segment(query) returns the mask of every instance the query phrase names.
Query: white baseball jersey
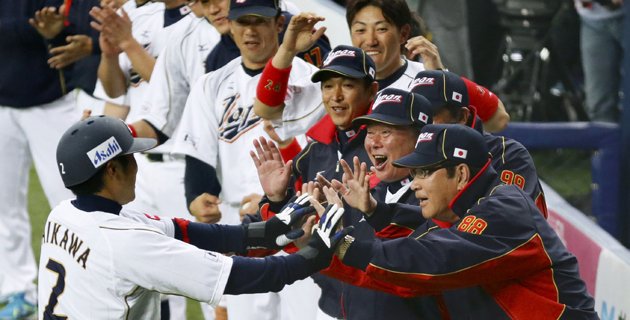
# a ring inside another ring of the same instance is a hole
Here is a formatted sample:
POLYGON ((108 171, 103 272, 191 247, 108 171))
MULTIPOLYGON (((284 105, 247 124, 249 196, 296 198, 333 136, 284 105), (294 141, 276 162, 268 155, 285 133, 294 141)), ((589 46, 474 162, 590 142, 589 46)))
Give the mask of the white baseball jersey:
MULTIPOLYGON (((285 105, 281 119, 272 121, 274 125, 276 132, 282 139, 286 139, 304 134, 326 114, 321 95, 320 83, 310 83, 309 91, 304 88, 293 88, 289 85, 288 95, 285 101, 285 105), (309 95, 310 100, 304 100, 304 91, 309 95), (314 90, 317 93, 311 95, 314 90), (308 103, 303 102, 308 101, 308 103)), ((404 90, 408 90, 409 85, 415 77, 417 73, 424 70, 424 65, 418 62, 406 60, 407 64, 405 71, 399 78, 386 88, 396 88, 404 90)), ((310 80, 311 75, 299 75, 310 80)), ((291 72, 291 77, 294 77, 295 67, 291 72)))
POLYGON ((42 240, 40 260, 38 298, 40 320, 46 311, 73 319, 159 319, 160 292, 187 296, 216 306, 222 296, 231 270, 232 260, 220 254, 202 250, 173 238, 174 226, 171 220, 122 210, 119 215, 102 211, 86 212, 75 208, 70 200, 66 200, 53 209, 47 220, 42 240))
POLYGON ((208 54, 220 40, 220 35, 212 25, 204 18, 199 18, 191 13, 173 26, 173 30, 170 33, 169 40, 164 49, 157 58, 151 78, 148 91, 149 93, 145 100, 148 112, 142 116, 167 135, 172 136, 181 118, 190 89, 197 79, 205 73, 204 63, 208 54))
MULTIPOLYGON (((202 76, 195 84, 189 95, 178 132, 175 136, 174 152, 192 156, 216 168, 218 177, 222 187, 222 223, 231 224, 239 223, 238 208, 243 197, 251 193, 263 194, 255 167, 248 153, 253 147, 253 141, 261 136, 268 137, 263 128, 263 120, 253 112, 253 104, 260 75, 250 76, 241 65, 242 59, 238 57, 220 69, 202 76)), ((293 101, 301 102, 305 109, 314 109, 308 105, 320 95, 318 87, 314 90, 309 76, 316 68, 297 58, 293 62, 293 68, 289 82, 293 95, 293 101)), ((319 97, 319 102, 315 103, 316 108, 322 103, 319 97)))
MULTIPOLYGON (((402 57, 406 62, 407 66, 403 74, 395 81, 386 88, 393 88, 408 91, 409 86, 417 74, 419 72, 425 70, 424 64, 416 61, 408 60, 406 58, 402 57)), ((379 88, 379 91, 385 89, 385 88, 379 88)))
MULTIPOLYGON (((138 7, 123 7, 127 13, 132 23, 132 35, 135 40, 147 50, 154 48, 151 44, 156 35, 163 27, 163 17, 165 8, 163 3, 155 3, 151 2, 138 7)), ((129 84, 128 92, 123 97, 109 97, 104 91, 101 91, 102 87, 98 79, 94 94, 96 97, 112 103, 120 104, 121 101, 127 107, 140 100, 142 96, 142 87, 147 83, 132 69, 131 62, 125 52, 119 54, 119 64, 126 80, 129 84)), ((130 111, 128 119, 133 120, 134 115, 135 111, 130 111)), ((160 51, 152 52, 148 52, 155 56, 160 51)), ((135 1, 128 1, 125 5, 129 3, 135 1)))

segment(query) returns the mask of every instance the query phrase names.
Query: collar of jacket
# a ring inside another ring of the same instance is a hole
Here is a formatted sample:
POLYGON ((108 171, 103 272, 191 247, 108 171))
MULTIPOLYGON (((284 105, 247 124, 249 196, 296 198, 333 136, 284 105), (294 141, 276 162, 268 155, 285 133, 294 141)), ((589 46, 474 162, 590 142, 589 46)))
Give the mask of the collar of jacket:
POLYGON ((481 198, 491 191, 491 183, 496 182, 497 174, 491 165, 491 159, 489 159, 477 175, 472 178, 467 184, 450 202, 449 206, 459 217, 463 217, 472 206, 481 198))
MULTIPOLYGON (((323 118, 314 125, 307 131, 306 136, 311 139, 324 144, 330 144, 334 141, 338 141, 339 140, 337 136, 340 131, 337 128, 329 115, 325 115, 323 118)), ((365 130, 365 126, 362 126, 356 129, 355 128, 356 134, 348 140, 350 141, 354 140, 357 137, 365 130)))

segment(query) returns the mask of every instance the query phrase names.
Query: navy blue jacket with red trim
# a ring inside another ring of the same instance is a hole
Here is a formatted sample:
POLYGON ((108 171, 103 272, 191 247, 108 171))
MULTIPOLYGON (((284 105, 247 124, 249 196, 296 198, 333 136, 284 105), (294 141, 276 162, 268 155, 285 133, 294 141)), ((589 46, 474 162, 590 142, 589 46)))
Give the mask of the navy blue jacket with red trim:
POLYGON ((447 306, 452 319, 500 319, 504 318, 527 319, 598 319, 592 297, 588 294, 584 283, 579 277, 577 260, 565 247, 539 211, 531 198, 521 189, 512 185, 497 184, 497 172, 487 163, 482 171, 451 202, 451 209, 462 218, 450 228, 440 228, 428 221, 408 237, 385 241, 372 241, 356 240, 348 249, 343 261, 347 266, 335 259, 326 273, 352 283, 407 297, 445 292, 447 296, 451 289, 474 287, 474 289, 457 291, 462 294, 458 300, 448 299, 447 306))
MULTIPOLYGON (((439 310, 433 298, 402 298, 388 293, 380 292, 352 285, 318 274, 312 277, 322 290, 319 305, 321 309, 331 316, 338 318, 363 320, 368 319, 411 319, 439 317, 439 310)), ((341 181, 343 171, 339 165, 340 157, 351 164, 354 156, 358 156, 360 161, 369 163, 370 161, 363 145, 366 133, 364 129, 356 129, 352 137, 342 136, 347 132, 342 132, 336 129, 329 116, 325 116, 322 120, 315 125, 307 134, 313 140, 294 158, 293 167, 294 176, 302 182, 315 180, 318 173, 322 175, 329 180, 336 179, 341 181)), ((357 238, 369 240, 376 239, 375 231, 363 218, 363 213, 347 208, 344 218, 344 226, 355 226, 354 234, 357 238)), ((387 184, 381 182, 374 190, 376 197, 385 199, 387 184)), ((417 204, 412 192, 406 192, 399 201, 417 204)), ((409 234, 412 230, 407 229, 405 235, 409 234)), ((399 221, 395 216, 391 221, 399 221)), ((385 236, 388 228, 383 229, 385 236)), ((418 206, 415 211, 418 212, 418 206)))
MULTIPOLYGON (((378 319, 438 319, 441 315, 438 303, 441 297, 422 297, 404 298, 391 294, 347 284, 343 284, 342 289, 342 307, 344 311, 344 319, 355 319, 359 320, 378 319)), ((355 224, 353 235, 358 239, 374 241, 377 237, 383 239, 405 237, 414 230, 406 227, 406 217, 396 215, 390 218, 390 222, 377 232, 366 220, 361 220, 355 224)), ((380 182, 371 190, 372 194, 377 201, 385 202, 388 189, 394 192, 404 187, 400 181, 391 183, 380 182)), ((396 202, 405 204, 412 208, 417 220, 417 216, 421 217, 417 199, 411 189, 407 189, 396 202)))
POLYGON ((546 219, 548 215, 547 208, 544 195, 533 160, 527 149, 519 141, 501 136, 497 136, 487 133, 483 133, 487 145, 492 156, 492 166, 497 171, 500 181, 506 184, 513 184, 524 190, 524 192, 530 196, 546 219))
MULTIPOLYGON (((339 163, 340 157, 351 164, 354 156, 358 156, 361 162, 370 162, 363 145, 366 134, 365 130, 354 130, 354 135, 348 138, 345 132, 338 131, 329 116, 327 114, 307 132, 307 136, 312 140, 293 160, 293 174, 299 184, 315 180, 318 173, 330 181, 333 179, 342 180, 343 171, 339 163)), ((346 313, 342 308, 342 303, 344 287, 348 285, 334 279, 318 274, 311 276, 322 290, 319 302, 319 307, 330 316, 338 318, 344 318, 346 313)), ((355 225, 361 220, 362 216, 359 212, 351 210, 343 215, 343 222, 345 226, 355 225)))
MULTIPOLYGON (((492 154, 492 166, 498 174, 496 183, 513 184, 523 189, 526 194, 530 196, 543 216, 547 219, 548 213, 544 195, 533 160, 527 149, 520 143, 516 140, 483 132, 481 128, 481 121, 477 121, 477 125, 473 124, 478 131, 482 132, 490 153, 492 154)), ((416 228, 424 222, 424 220, 415 207, 408 207, 404 205, 392 204, 387 205, 383 203, 379 202, 376 210, 379 214, 372 218, 368 218, 368 222, 377 230, 389 226, 387 232, 394 234, 408 234, 408 228, 416 228), (398 222, 394 221, 388 221, 395 216, 402 220, 398 222)))

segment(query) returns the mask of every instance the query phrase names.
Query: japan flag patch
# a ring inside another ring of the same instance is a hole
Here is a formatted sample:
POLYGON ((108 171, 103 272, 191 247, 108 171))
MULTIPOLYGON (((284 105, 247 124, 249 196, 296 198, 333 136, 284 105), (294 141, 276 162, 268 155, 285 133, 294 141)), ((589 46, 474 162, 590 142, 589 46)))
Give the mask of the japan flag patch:
POLYGON ((457 92, 453 92, 452 95, 452 100, 456 101, 461 103, 462 101, 462 94, 461 94, 457 92))
POLYGON ((454 150, 453 157, 464 159, 468 158, 467 157, 467 151, 466 149, 456 148, 454 150))
POLYGON ((418 118, 418 120, 426 124, 428 124, 428 115, 422 112, 420 112, 418 118))

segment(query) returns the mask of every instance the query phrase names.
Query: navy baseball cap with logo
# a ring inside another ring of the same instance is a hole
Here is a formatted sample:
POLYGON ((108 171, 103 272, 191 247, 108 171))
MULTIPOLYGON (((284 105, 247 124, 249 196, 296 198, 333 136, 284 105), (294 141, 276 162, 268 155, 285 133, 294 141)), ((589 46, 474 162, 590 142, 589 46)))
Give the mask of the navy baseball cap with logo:
POLYGON ((417 94, 394 88, 386 88, 378 93, 377 97, 372 105, 372 109, 370 114, 358 117, 352 121, 356 124, 367 124, 372 122, 376 122, 396 126, 412 126, 421 129, 424 125, 432 123, 432 108, 430 102, 425 98, 417 94))
POLYGON ((59 172, 66 187, 71 187, 83 183, 95 175, 102 166, 115 157, 143 151, 153 148, 157 144, 157 140, 148 138, 134 138, 129 128, 122 120, 102 115, 84 119, 71 126, 62 136, 58 143, 56 154, 59 172))
POLYGON ((481 168, 486 164, 490 156, 488 149, 482 134, 472 128, 459 124, 432 124, 426 126, 422 129, 413 152, 393 162, 393 165, 397 167, 414 168, 430 168, 438 165, 449 164, 455 165, 462 163, 467 164, 472 167, 476 167, 481 168))
POLYGON ((323 80, 323 78, 332 74, 351 78, 360 79, 366 78, 374 82, 376 66, 372 59, 363 50, 355 47, 344 45, 339 45, 330 52, 324 61, 321 69, 314 73, 311 78, 312 82, 319 82, 323 80))
POLYGON ((230 0, 230 6, 228 15, 228 19, 235 20, 243 16, 250 15, 258 16, 268 18, 275 18, 280 11, 278 0, 230 0))
POLYGON ((469 107, 469 99, 467 87, 465 81, 458 75, 449 71, 437 70, 426 70, 418 73, 410 85, 409 90, 423 96, 429 100, 434 107, 434 111, 445 105, 451 105, 459 107, 469 107))

